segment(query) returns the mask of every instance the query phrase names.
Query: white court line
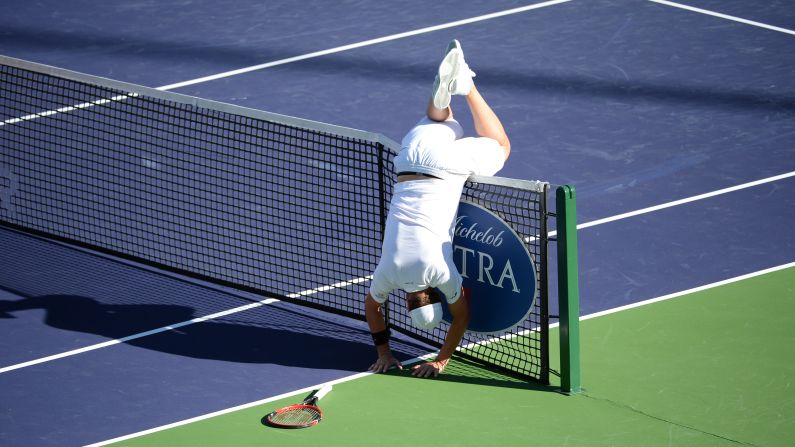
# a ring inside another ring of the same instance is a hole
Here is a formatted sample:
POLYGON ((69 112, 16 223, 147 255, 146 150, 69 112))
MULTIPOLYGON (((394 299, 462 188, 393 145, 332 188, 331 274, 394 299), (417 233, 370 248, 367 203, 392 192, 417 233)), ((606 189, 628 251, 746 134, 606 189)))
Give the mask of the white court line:
POLYGON ((555 5, 572 1, 573 0, 553 0, 483 15, 400 33, 381 37, 360 42, 315 52, 234 70, 213 75, 158 87, 157 90, 170 90, 219 79, 286 64, 359 48, 404 38, 474 23, 555 5))
POLYGON ((581 224, 576 227, 582 229, 648 213, 701 200, 736 191, 792 177, 795 177, 795 171, 790 172, 758 180, 726 188, 682 199, 626 213, 581 224))
POLYGON ((785 264, 731 278, 686 290, 622 306, 586 315, 580 317, 580 321, 591 319, 655 303, 668 300, 682 296, 703 291, 725 285, 760 276, 782 270, 795 267, 795 261, 785 264))
MULTIPOLYGON (((317 389, 326 384, 334 385, 366 377, 374 373, 364 372, 345 377, 329 382, 308 387, 233 407, 202 415, 165 425, 84 446, 88 447, 99 447, 186 425, 196 422, 231 413, 300 394, 305 394, 317 389)), ((795 267, 795 262, 789 263, 758 271, 674 293, 611 309, 579 317, 583 321, 627 310, 675 298, 756 277, 782 270, 795 267)), ((431 353, 408 361, 402 364, 408 365, 414 362, 427 359, 435 354, 431 353)), ((550 328, 558 327, 559 323, 550 324, 550 328)))
POLYGON ((61 113, 65 113, 73 111, 87 108, 106 104, 112 102, 116 102, 125 100, 129 98, 134 98, 140 96, 136 93, 127 93, 127 94, 115 96, 108 99, 102 99, 64 107, 58 109, 35 113, 20 117, 10 119, 0 122, 0 126, 8 125, 31 120, 50 116, 61 113))
MULTIPOLYGON (((681 199, 649 207, 617 215, 580 224, 575 227, 579 230, 641 215, 693 202, 744 189, 793 177, 795 177, 795 171, 790 172, 734 186, 681 199)), ((553 230, 548 233, 549 238, 557 235, 557 231, 553 230)), ((525 240, 529 243, 535 241, 538 237, 529 237, 525 240)))
MULTIPOLYGON (((192 324, 206 321, 223 316, 241 312, 278 301, 274 299, 267 299, 262 301, 239 307, 187 321, 163 327, 113 340, 21 363, 0 368, 0 374, 10 371, 59 359, 130 341, 147 336, 156 334, 192 324)), ((795 171, 723 189, 626 213, 577 225, 578 230, 616 221, 708 198, 795 176, 795 171)), ((299 292, 289 295, 290 298, 298 298, 337 288, 341 288, 369 280, 373 276, 367 276, 299 292)), ((557 231, 550 231, 549 237, 556 236, 557 231)))
MULTIPOLYGON (((404 38, 469 24, 515 14, 568 2, 574 0, 553 0, 539 3, 446 23, 382 37, 292 57, 220 73, 208 76, 157 87, 156 90, 166 91, 229 77, 291 63, 319 57, 404 38)), ((100 100, 59 109, 31 114, 23 117, 6 120, 0 123, 0 127, 7 125, 62 113, 115 101, 126 99, 123 95, 106 100, 100 100)))
POLYGON ((707 10, 686 5, 665 0, 649 0, 649 1, 690 11, 725 19, 762 28, 792 35, 795 35, 795 31, 783 28, 745 19, 738 17, 707 10))
MULTIPOLYGON (((375 373, 371 372, 363 372, 320 384, 291 391, 275 396, 251 402, 184 420, 134 433, 84 446, 85 447, 99 447, 139 437, 177 427, 223 415, 279 400, 296 395, 305 394, 318 389, 325 385, 335 385, 369 376, 375 373)), ((423 356, 412 359, 402 363, 403 365, 407 365, 428 359, 435 354, 431 353, 423 356)))
POLYGON ((240 312, 276 302, 280 300, 270 298, 258 302, 208 315, 151 330, 104 342, 33 360, 0 368, 0 373, 3 373, 26 367, 64 358, 99 349, 127 342, 148 336, 157 334, 172 330, 193 324, 203 322, 224 316, 240 312))
POLYGON ((204 420, 242 410, 282 399, 299 394, 307 394, 312 391, 318 389, 324 385, 334 385, 354 380, 374 374, 370 372, 364 372, 342 378, 319 385, 304 388, 288 392, 275 396, 229 408, 206 414, 180 421, 146 430, 84 446, 85 447, 99 447, 139 437, 158 432, 204 420))
MULTIPOLYGON (((0 368, 0 374, 18 369, 64 358, 131 341, 141 338, 173 330, 190 325, 203 322, 238 313, 274 303, 279 302, 279 299, 269 298, 260 301, 185 321, 120 338, 36 359, 0 368)), ((333 289, 346 287, 369 280, 373 276, 367 276, 320 287, 287 295, 288 298, 296 298, 308 296, 333 289)))

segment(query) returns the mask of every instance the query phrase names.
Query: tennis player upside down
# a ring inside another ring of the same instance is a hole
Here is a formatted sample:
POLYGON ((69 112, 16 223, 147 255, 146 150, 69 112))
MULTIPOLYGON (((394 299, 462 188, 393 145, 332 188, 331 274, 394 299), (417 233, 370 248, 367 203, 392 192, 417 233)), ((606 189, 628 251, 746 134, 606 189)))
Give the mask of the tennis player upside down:
POLYGON ((442 319, 441 299, 446 299, 453 319, 443 344, 435 360, 415 366, 411 374, 418 377, 436 376, 443 371, 466 331, 469 320, 468 296, 462 285, 462 278, 453 261, 453 226, 463 186, 470 175, 493 175, 501 169, 510 152, 510 142, 499 119, 477 90, 472 79, 475 75, 467 66, 459 41, 453 40, 448 46, 434 82, 433 92, 424 117, 403 137, 401 150, 394 161, 398 176, 390 206, 380 261, 373 275, 370 291, 365 299, 365 314, 379 357, 369 370, 375 372, 384 372, 394 366, 402 370, 402 365, 392 354, 389 344, 389 331, 386 326, 381 307, 393 290, 400 289, 406 292, 406 301, 414 326, 423 329, 433 329, 442 319), (454 119, 450 106, 451 94, 464 96, 471 112, 477 137, 464 138, 462 126, 454 119))

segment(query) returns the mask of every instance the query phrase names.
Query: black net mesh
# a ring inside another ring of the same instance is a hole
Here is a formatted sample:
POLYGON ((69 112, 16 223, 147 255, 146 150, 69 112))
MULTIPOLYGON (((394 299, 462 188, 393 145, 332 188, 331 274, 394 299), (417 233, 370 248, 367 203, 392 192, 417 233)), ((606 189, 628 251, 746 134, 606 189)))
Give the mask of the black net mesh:
MULTIPOLYGON (((364 319, 363 299, 380 254, 383 227, 395 175, 392 164, 393 152, 370 134, 138 87, 4 58, 0 73, 0 223, 13 228, 66 241, 205 280, 357 318, 364 319)), ((468 335, 461 353, 543 382, 549 377, 546 359, 546 192, 486 182, 467 183, 463 199, 483 205, 502 217, 523 238, 536 261, 540 295, 527 321, 499 339, 468 335)), ((391 305, 388 317, 393 327, 437 346, 444 340, 445 325, 427 333, 411 328, 404 305, 391 305)))

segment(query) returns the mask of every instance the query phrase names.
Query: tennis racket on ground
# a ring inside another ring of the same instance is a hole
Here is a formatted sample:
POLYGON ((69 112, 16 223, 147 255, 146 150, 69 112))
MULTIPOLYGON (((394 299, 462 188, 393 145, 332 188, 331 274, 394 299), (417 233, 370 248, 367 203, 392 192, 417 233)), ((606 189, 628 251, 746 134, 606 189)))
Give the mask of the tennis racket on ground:
POLYGON ((302 403, 292 405, 278 409, 269 414, 264 418, 264 422, 270 426, 280 428, 305 428, 317 425, 322 420, 322 410, 315 404, 332 389, 332 386, 327 384, 305 399, 302 403))

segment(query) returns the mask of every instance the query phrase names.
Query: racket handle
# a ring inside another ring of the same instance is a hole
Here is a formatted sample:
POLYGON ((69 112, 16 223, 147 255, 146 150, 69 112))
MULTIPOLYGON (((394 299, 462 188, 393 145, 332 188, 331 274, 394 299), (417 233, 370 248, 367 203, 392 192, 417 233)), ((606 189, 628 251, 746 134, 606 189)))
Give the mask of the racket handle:
POLYGON ((328 384, 326 384, 317 391, 313 396, 315 399, 319 400, 332 390, 332 385, 328 384))

